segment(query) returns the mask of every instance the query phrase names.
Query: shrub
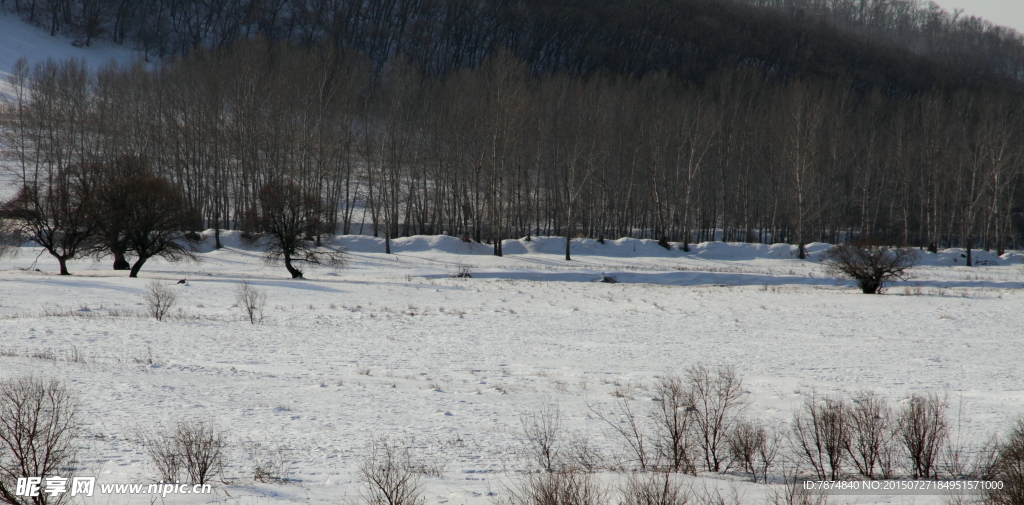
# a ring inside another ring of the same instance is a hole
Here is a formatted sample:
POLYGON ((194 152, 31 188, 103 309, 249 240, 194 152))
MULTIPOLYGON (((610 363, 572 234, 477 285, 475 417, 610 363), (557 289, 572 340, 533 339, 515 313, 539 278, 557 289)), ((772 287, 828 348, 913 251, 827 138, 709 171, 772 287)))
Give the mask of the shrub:
POLYGON ((1024 418, 1018 418, 1007 435, 1004 442, 1000 444, 994 467, 993 478, 1003 481, 1003 489, 994 491, 987 496, 988 502, 994 505, 1024 505, 1024 418))
POLYGON ((52 496, 42 492, 36 497, 25 497, 15 496, 16 489, 9 487, 16 484, 18 477, 42 477, 44 482, 47 477, 68 477, 76 462, 77 448, 75 441, 77 434, 77 403, 68 389, 56 379, 47 380, 31 377, 0 380, 0 500, 13 505, 36 505, 59 504, 69 497, 69 493, 52 496))
POLYGON ((810 464, 819 480, 837 480, 841 478, 844 458, 850 443, 850 431, 848 425, 846 402, 839 396, 829 396, 822 398, 812 395, 806 399, 802 412, 795 414, 793 423, 794 441, 799 456, 810 464))
POLYGON ((287 475, 288 475, 289 465, 285 457, 285 452, 280 448, 273 450, 263 446, 263 444, 249 440, 250 441, 243 442, 242 446, 248 459, 253 465, 253 479, 258 482, 280 482, 288 480, 287 475))
POLYGON ((595 480, 590 474, 573 471, 531 473, 524 476, 518 488, 506 488, 507 498, 496 501, 501 505, 606 505, 609 501, 608 494, 595 480))
POLYGON ((826 271, 831 275, 845 277, 855 280, 864 294, 876 294, 882 292, 886 284, 895 280, 907 280, 906 271, 915 265, 918 254, 911 248, 892 248, 874 245, 848 243, 834 246, 825 253, 822 260, 826 266, 826 271))
POLYGON ((543 469, 547 471, 554 471, 559 464, 559 440, 561 424, 561 414, 557 405, 548 405, 531 414, 519 416, 523 438, 521 442, 527 451, 527 455, 543 469))
POLYGON ((738 462, 744 471, 751 474, 754 482, 767 482, 767 477, 778 455, 781 442, 779 434, 753 422, 745 420, 737 423, 727 437, 728 448, 734 462, 738 462))
POLYGON ((655 386, 656 393, 661 400, 654 408, 653 413, 660 455, 667 463, 669 470, 697 474, 693 460, 694 444, 692 439, 694 419, 693 401, 689 390, 679 376, 668 376, 660 379, 655 386))
POLYGON ((363 499, 370 505, 423 505, 425 502, 419 482, 419 474, 414 470, 408 449, 397 445, 385 438, 373 441, 370 455, 360 464, 359 473, 367 489, 363 499))
POLYGON ((850 439, 847 451, 850 459, 860 475, 870 479, 880 476, 884 478, 891 478, 894 472, 893 423, 893 412, 888 403, 881 397, 872 391, 863 391, 854 395, 852 403, 849 408, 848 424, 850 439))
POLYGON ((265 290, 257 289, 246 281, 244 281, 237 286, 235 293, 235 298, 238 305, 243 308, 251 324, 255 325, 263 322, 263 313, 267 297, 265 290))
POLYGON ((668 473, 638 474, 632 474, 626 481, 621 490, 622 498, 619 505, 685 505, 690 499, 689 493, 681 484, 668 473))
POLYGON ((153 281, 148 286, 144 298, 149 314, 158 321, 162 321, 176 302, 176 294, 172 288, 157 281, 153 281))
POLYGON ((147 450, 163 482, 177 482, 183 470, 191 483, 200 485, 205 484, 222 470, 224 462, 223 449, 227 446, 225 437, 211 421, 182 419, 178 421, 172 434, 143 435, 147 450))
POLYGON ((690 367, 686 374, 692 407, 694 428, 696 432, 697 443, 703 453, 707 471, 719 472, 727 455, 726 436, 746 406, 741 380, 732 367, 721 367, 714 371, 701 365, 690 367))
POLYGON ((923 395, 913 394, 898 416, 898 436, 909 460, 911 475, 914 479, 926 479, 935 477, 935 464, 948 438, 948 425, 946 417, 947 402, 936 394, 932 393, 923 395))

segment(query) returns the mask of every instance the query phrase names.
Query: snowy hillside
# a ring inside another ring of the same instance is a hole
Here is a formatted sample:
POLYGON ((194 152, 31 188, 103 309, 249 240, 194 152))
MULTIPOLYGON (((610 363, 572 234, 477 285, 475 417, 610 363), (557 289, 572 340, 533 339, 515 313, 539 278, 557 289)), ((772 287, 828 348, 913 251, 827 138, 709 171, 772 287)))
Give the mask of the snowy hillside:
POLYGON ((8 80, 12 68, 19 58, 28 58, 30 65, 51 58, 57 60, 68 58, 84 59, 90 68, 97 68, 113 60, 121 64, 130 63, 140 56, 137 53, 118 46, 113 46, 102 42, 96 43, 89 47, 76 47, 72 45, 72 40, 60 34, 51 38, 48 33, 21 20, 15 15, 0 11, 0 93, 9 94, 11 90, 8 80))
MULTIPOLYGON (((490 248, 448 237, 416 237, 394 240, 395 255, 384 255, 379 239, 343 237, 350 252, 350 266, 341 270, 311 269, 308 280, 291 281, 281 266, 263 266, 259 254, 228 233, 225 249, 213 251, 208 237, 199 264, 148 263, 138 280, 89 261, 71 263, 72 277, 55 276, 55 262, 32 247, 0 264, 0 366, 3 376, 30 374, 61 377, 82 397, 84 467, 103 482, 154 482, 158 477, 137 436, 138 429, 166 428, 182 417, 210 418, 229 435, 227 466, 212 498, 169 497, 171 503, 333 503, 358 498, 363 490, 357 471, 372 438, 385 435, 409 444, 415 457, 439 466, 422 480, 429 503, 488 504, 516 480, 522 461, 521 416, 553 404, 560 409, 565 437, 583 437, 608 458, 622 457, 622 443, 593 412, 612 413, 619 396, 640 413, 655 405, 654 381, 697 364, 734 366, 743 380, 748 417, 786 431, 795 410, 808 395, 872 389, 898 404, 914 392, 948 394, 955 432, 975 442, 1003 429, 1024 410, 1024 376, 1020 368, 1024 272, 1019 255, 987 258, 998 265, 972 268, 953 265, 959 250, 929 256, 912 280, 880 296, 862 295, 839 280, 823 276, 819 263, 794 259, 789 245, 697 244, 691 254, 665 250, 653 242, 624 239, 603 245, 583 240, 574 246, 575 260, 564 261, 559 238, 506 242, 504 259, 489 255, 490 248), (143 315, 142 295, 154 279, 178 294, 172 316, 160 323, 143 315), (243 279, 268 293, 264 324, 251 325, 235 301, 234 291, 243 279), (253 481, 253 445, 284 456, 287 483, 262 483, 253 481), (617 277, 619 284, 594 282, 604 274, 617 277), (465 267, 472 278, 450 277, 465 267)), ((743 494, 743 503, 763 503, 768 486, 750 483, 734 470, 724 475, 704 474, 694 484, 743 494)), ((895 503, 907 497, 853 497, 851 503, 895 503)), ((919 496, 914 503, 941 503, 940 497, 919 496)), ((126 497, 104 496, 101 503, 127 503, 126 497)))

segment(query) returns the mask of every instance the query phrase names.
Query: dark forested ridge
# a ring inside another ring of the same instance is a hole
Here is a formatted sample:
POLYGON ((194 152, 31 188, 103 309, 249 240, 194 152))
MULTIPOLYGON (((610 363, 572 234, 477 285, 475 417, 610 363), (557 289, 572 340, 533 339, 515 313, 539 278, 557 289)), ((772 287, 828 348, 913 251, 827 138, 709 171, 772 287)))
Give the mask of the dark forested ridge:
POLYGON ((651 71, 665 70, 699 80, 725 66, 747 65, 784 76, 809 74, 850 78, 870 84, 915 91, 931 89, 935 86, 975 86, 1024 78, 1024 41, 1018 33, 976 18, 960 17, 920 0, 265 0, 0 0, 0 6, 52 32, 69 32, 86 45, 99 38, 141 49, 149 56, 183 56, 198 48, 225 48, 235 41, 261 37, 271 41, 286 40, 304 47, 331 46, 338 53, 353 51, 366 55, 378 70, 399 54, 433 76, 479 64, 503 49, 519 57, 535 72, 565 72, 576 76, 606 71, 640 77, 651 71))
POLYGON ((514 2, 484 1, 279 2, 194 4, 166 0, 126 3, 164 21, 126 23, 140 12, 104 16, 101 34, 169 56, 154 66, 108 67, 92 73, 76 61, 21 63, 11 74, 16 96, 2 103, 0 142, 19 182, 18 195, 1 208, 9 226, 51 244, 54 256, 113 255, 124 268, 127 258, 153 255, 151 244, 175 244, 190 230, 236 228, 259 234, 281 215, 311 244, 332 233, 370 233, 388 238, 416 234, 449 234, 492 244, 499 255, 503 238, 543 235, 602 238, 645 237, 687 244, 707 240, 799 243, 864 239, 927 247, 1019 248, 1024 238, 1022 177, 1024 133, 1019 34, 910 0, 731 2, 692 0, 514 2), (128 179, 153 190, 148 214, 119 204, 128 179))

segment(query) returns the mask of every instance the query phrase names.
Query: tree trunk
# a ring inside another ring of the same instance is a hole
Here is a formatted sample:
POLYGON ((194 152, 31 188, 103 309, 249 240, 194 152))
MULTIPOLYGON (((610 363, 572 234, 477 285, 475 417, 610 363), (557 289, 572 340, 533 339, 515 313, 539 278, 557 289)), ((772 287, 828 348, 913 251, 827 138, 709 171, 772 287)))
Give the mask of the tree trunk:
POLYGON ((565 258, 567 261, 571 261, 570 249, 571 243, 571 235, 567 234, 566 238, 565 253, 565 258))
POLYGON ((141 255, 137 260, 131 267, 129 278, 136 278, 143 265, 148 258, 141 255))
POLYGON ((220 213, 216 212, 214 217, 215 243, 215 249, 219 249, 224 248, 220 240, 220 213))
POLYGON ((70 275, 69 271, 67 270, 66 261, 67 261, 65 258, 58 256, 57 259, 59 263, 60 271, 60 275, 70 275))
POLYGON ((125 257, 124 252, 120 251, 113 251, 114 256, 113 269, 120 271, 124 270, 128 270, 132 267, 125 257))
POLYGON ((292 265, 292 260, 289 254, 285 253, 283 258, 287 271, 292 275, 292 279, 303 278, 303 273, 292 265))
POLYGON ((966 244, 966 260, 967 266, 973 266, 972 259, 972 254, 973 240, 969 238, 966 244))

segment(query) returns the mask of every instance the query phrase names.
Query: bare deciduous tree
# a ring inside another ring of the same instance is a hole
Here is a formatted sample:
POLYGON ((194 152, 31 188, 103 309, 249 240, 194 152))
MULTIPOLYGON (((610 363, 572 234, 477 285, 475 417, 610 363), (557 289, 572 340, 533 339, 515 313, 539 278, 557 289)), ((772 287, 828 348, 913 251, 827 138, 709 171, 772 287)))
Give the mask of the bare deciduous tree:
POLYGON ((344 252, 341 248, 334 249, 318 246, 320 238, 328 233, 321 211, 322 207, 316 195, 304 190, 293 181, 285 179, 276 179, 262 186, 259 192, 259 206, 250 213, 249 224, 255 228, 256 238, 265 242, 265 259, 270 262, 282 260, 293 279, 302 277, 304 272, 295 266, 293 262, 303 262, 308 264, 340 267, 345 264, 344 252))
POLYGON ((236 287, 235 296, 236 302, 245 312, 251 324, 257 324, 262 323, 264 317, 263 312, 267 297, 266 291, 257 288, 245 280, 236 287))
POLYGON ((0 382, 0 499, 11 505, 50 505, 64 503, 71 495, 67 493, 55 495, 40 492, 36 497, 16 496, 13 486, 19 478, 38 477, 44 480, 48 477, 69 477, 75 466, 78 448, 75 442, 77 431, 77 403, 71 392, 57 379, 47 380, 33 377, 7 379, 0 382))
POLYGON ((835 245, 827 251, 823 257, 827 272, 831 275, 842 276, 855 280, 865 294, 874 294, 882 292, 886 284, 895 280, 905 280, 907 270, 914 266, 917 260, 917 252, 911 248, 891 248, 882 246, 850 244, 835 245))

